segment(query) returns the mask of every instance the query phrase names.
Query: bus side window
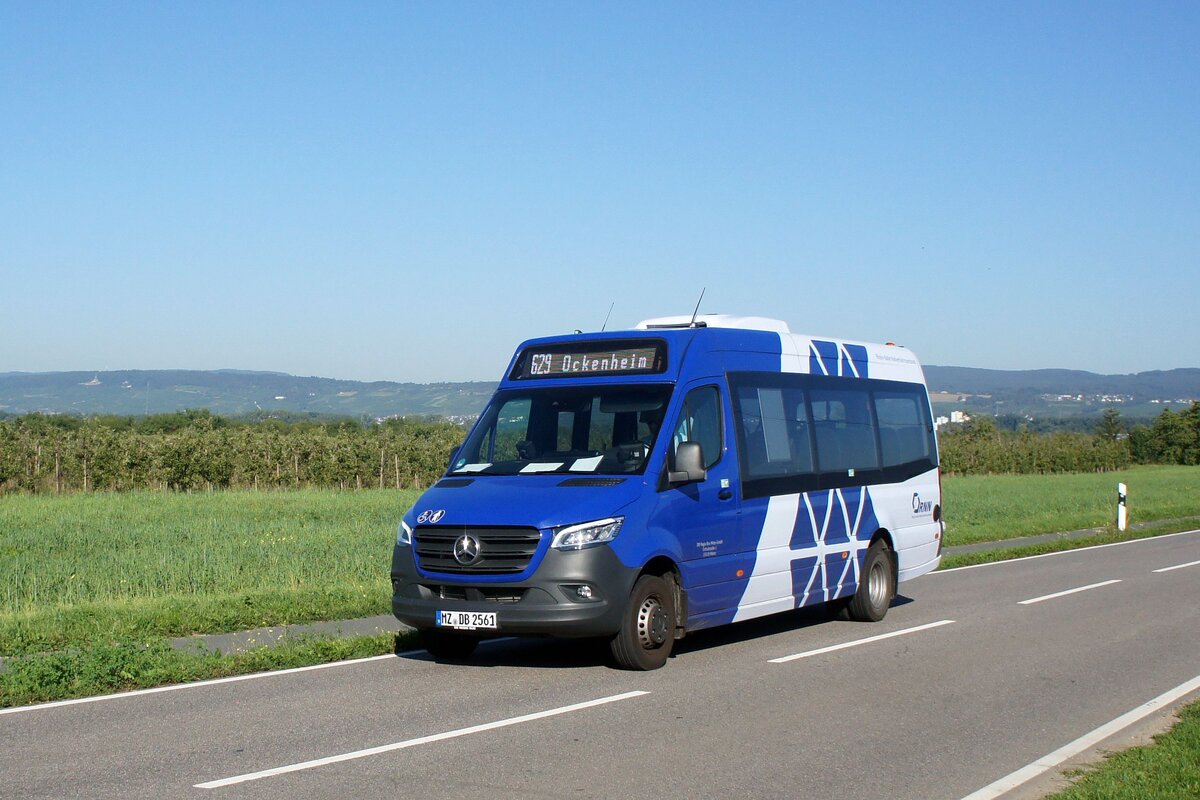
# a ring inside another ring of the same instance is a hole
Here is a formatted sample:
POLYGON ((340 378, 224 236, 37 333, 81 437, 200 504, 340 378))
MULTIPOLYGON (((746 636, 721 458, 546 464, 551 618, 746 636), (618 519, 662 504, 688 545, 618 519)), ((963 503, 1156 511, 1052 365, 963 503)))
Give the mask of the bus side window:
POLYGON ((822 472, 878 469, 880 465, 870 394, 866 389, 831 389, 817 388, 809 393, 816 433, 817 457, 822 472))
POLYGON ((931 451, 923 399, 916 391, 906 393, 877 391, 875 395, 875 407, 880 429, 880 437, 884 467, 895 466, 924 460, 930 457, 931 451))
POLYGON ((803 389, 744 385, 737 388, 737 401, 735 413, 744 445, 743 460, 743 473, 748 478, 777 477, 812 473, 813 467, 812 447, 803 389))

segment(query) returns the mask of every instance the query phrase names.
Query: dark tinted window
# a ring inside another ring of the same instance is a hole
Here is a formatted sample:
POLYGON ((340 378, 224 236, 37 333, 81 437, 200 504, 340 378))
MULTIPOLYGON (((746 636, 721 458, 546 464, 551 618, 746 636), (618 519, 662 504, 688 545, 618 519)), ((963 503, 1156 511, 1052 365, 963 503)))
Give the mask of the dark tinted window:
POLYGON ((819 469, 824 472, 856 471, 878 469, 880 464, 875 438, 874 424, 869 393, 865 386, 861 388, 833 389, 814 388, 809 394, 812 412, 819 469))
POLYGON ((787 373, 737 372, 729 373, 743 497, 757 497, 847 486, 900 482, 936 468, 936 452, 928 402, 922 385, 902 382, 787 373))
POLYGON ((744 471, 747 476, 755 478, 805 474, 814 472, 810 429, 803 390, 768 386, 743 385, 737 388, 739 435, 743 444, 742 450, 744 471))
POLYGON ((884 468, 927 459, 931 456, 930 441, 927 431, 928 421, 922 418, 924 410, 924 398, 916 392, 909 393, 881 392, 875 392, 875 406, 879 424, 880 440, 884 468))

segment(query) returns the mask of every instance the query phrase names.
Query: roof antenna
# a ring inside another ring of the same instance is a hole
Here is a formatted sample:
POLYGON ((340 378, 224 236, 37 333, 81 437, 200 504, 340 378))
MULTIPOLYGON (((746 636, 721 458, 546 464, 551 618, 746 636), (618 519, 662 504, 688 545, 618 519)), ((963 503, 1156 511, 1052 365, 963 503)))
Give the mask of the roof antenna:
POLYGON ((611 313, 615 305, 615 301, 613 301, 607 314, 601 329, 601 332, 604 332, 608 321, 611 316, 611 313))
POLYGON ((700 305, 707 287, 704 287, 698 300, 693 314, 690 322, 689 323, 689 327, 694 327, 696 323, 696 319, 700 305))

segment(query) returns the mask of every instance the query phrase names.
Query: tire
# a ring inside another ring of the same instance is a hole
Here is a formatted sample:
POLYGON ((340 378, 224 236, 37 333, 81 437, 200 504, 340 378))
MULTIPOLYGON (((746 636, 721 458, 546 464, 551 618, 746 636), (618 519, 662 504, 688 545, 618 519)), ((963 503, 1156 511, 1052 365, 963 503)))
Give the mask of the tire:
POLYGON ((883 619, 896 593, 896 585, 889 548, 883 540, 877 540, 868 549, 860 576, 859 585, 847 608, 850 618, 855 621, 876 622, 883 619))
POLYGON ((664 665, 673 648, 676 620, 675 592, 673 583, 668 579, 651 575, 642 575, 634 585, 623 617, 621 629, 610 641, 610 650, 618 666, 623 669, 643 671, 658 669, 664 665))
POLYGON ((460 660, 469 657, 477 646, 479 639, 461 634, 433 629, 420 630, 420 643, 435 659, 460 660))

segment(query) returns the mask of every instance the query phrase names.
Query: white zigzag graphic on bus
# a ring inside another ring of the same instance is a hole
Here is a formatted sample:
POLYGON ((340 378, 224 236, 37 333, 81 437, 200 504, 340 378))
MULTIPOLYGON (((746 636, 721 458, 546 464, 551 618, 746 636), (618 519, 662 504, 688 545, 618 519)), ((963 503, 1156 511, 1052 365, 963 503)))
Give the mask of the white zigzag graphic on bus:
POLYGON ((854 488, 771 497, 758 547, 758 557, 734 619, 743 620, 844 595, 858 584, 862 555, 870 546, 870 538, 859 538, 866 521, 868 537, 878 528, 867 490, 854 488), (792 591, 791 585, 796 563, 810 559, 814 562, 807 570, 808 579, 802 593, 792 591), (830 586, 828 558, 830 554, 847 554, 835 585, 830 586), (797 533, 806 533, 813 544, 793 548, 792 541, 797 533), (801 497, 804 505, 804 517, 799 517, 801 497), (845 532, 846 539, 836 535, 845 532))

